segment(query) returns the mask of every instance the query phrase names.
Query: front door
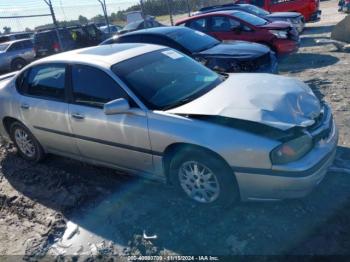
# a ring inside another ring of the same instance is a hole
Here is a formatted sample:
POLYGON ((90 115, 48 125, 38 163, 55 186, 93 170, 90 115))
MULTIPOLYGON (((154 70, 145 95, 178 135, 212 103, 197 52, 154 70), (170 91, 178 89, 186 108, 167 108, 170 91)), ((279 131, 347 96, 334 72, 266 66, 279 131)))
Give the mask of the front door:
POLYGON ((250 41, 254 42, 256 37, 255 35, 255 31, 252 30, 238 20, 222 15, 221 17, 220 15, 211 17, 209 25, 209 31, 212 36, 224 42, 232 40, 250 41))
POLYGON ((146 113, 137 108, 135 113, 129 112, 112 115, 106 115, 102 106, 106 103, 119 98, 124 98, 128 100, 131 107, 137 107, 137 106, 115 80, 105 72, 96 68, 84 65, 72 65, 72 100, 69 106, 69 112, 70 122, 75 139, 82 156, 90 160, 142 172, 149 172, 153 171, 153 166, 146 113))

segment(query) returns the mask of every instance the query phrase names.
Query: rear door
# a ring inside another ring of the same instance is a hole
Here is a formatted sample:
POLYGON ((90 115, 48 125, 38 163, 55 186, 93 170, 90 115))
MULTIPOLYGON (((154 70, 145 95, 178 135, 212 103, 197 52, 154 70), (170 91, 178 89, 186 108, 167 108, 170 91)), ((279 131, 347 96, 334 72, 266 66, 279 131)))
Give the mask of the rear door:
POLYGON ((57 43, 57 38, 56 34, 52 31, 49 31, 45 32, 40 32, 34 35, 34 45, 36 53, 37 56, 42 57, 54 53, 53 46, 56 41, 57 43))
POLYGON ((81 153, 86 159, 128 169, 145 172, 153 170, 152 156, 148 131, 148 123, 146 113, 139 109, 136 104, 127 94, 115 80, 105 72, 97 68, 84 65, 72 65, 72 78, 71 99, 69 107, 69 116, 72 129, 76 142, 81 153), (106 115, 103 110, 103 104, 119 98, 124 98, 128 100, 130 105, 138 113, 124 113, 112 115, 106 115))
POLYGON ((45 148, 55 153, 76 156, 78 155, 78 151, 70 132, 68 114, 68 105, 66 102, 66 93, 65 88, 67 80, 67 68, 65 64, 43 64, 32 67, 24 73, 22 82, 18 84, 17 88, 21 95, 19 109, 22 120, 26 126, 30 128, 36 137, 45 148))
POLYGON ((202 17, 201 18, 195 19, 191 19, 190 21, 186 22, 186 27, 192 28, 192 29, 206 33, 211 33, 209 32, 208 31, 208 19, 210 18, 202 17))

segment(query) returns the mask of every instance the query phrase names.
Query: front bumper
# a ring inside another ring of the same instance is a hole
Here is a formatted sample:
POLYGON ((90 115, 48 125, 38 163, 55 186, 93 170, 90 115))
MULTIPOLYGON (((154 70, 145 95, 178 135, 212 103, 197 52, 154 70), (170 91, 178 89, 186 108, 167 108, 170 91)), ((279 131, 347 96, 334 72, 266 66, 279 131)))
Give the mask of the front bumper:
POLYGON ((321 18, 322 11, 320 10, 319 10, 315 12, 310 16, 309 22, 316 22, 320 20, 321 18))
POLYGON ((271 52, 270 55, 270 64, 267 64, 260 67, 256 72, 257 73, 267 73, 278 74, 279 71, 278 66, 278 61, 276 56, 274 52, 271 52))
POLYGON ((274 42, 275 51, 277 52, 278 56, 289 55, 289 54, 296 53, 298 50, 300 45, 299 41, 297 41, 286 39, 276 39, 274 42))
POLYGON ((298 32, 298 33, 302 33, 304 31, 305 25, 301 20, 300 22, 294 23, 293 24, 293 25, 298 32))
POLYGON ((303 197, 309 193, 322 181, 326 174, 328 169, 332 164, 335 158, 338 139, 338 131, 332 119, 332 129, 328 138, 319 140, 308 154, 298 161, 282 166, 272 166, 272 170, 256 170, 252 169, 245 172, 242 170, 234 170, 239 187, 242 201, 263 200, 279 200, 303 197))

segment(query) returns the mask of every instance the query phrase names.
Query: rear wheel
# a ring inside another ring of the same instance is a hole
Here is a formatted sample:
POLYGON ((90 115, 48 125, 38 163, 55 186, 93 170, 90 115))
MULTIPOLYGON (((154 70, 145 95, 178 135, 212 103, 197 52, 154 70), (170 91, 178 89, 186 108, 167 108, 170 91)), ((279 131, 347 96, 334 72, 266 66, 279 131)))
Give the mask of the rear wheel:
POLYGON ((174 156, 170 164, 170 180, 178 192, 187 198, 202 206, 221 207, 228 206, 239 199, 239 192, 236 180, 232 171, 223 160, 213 154, 212 154, 195 149, 196 150, 182 150, 174 156))
POLYGON ((17 58, 13 60, 11 64, 11 70, 16 71, 20 70, 26 65, 26 61, 25 60, 20 58, 17 58))
POLYGON ((10 134, 12 139, 16 146, 21 157, 22 157, 27 160, 31 161, 38 162, 43 159, 44 155, 44 152, 41 146, 37 140, 31 132, 22 124, 18 122, 15 122, 11 125, 10 130, 10 134))

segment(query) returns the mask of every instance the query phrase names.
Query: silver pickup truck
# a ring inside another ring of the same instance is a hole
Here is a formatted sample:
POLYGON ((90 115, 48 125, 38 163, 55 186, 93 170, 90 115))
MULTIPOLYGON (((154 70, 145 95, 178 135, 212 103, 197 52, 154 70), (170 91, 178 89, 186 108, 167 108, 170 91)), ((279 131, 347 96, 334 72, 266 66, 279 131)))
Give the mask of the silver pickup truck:
POLYGON ((0 71, 13 71, 22 69, 25 65, 31 62, 35 59, 35 52, 32 40, 30 39, 21 39, 3 43, 0 44, 0 71))

